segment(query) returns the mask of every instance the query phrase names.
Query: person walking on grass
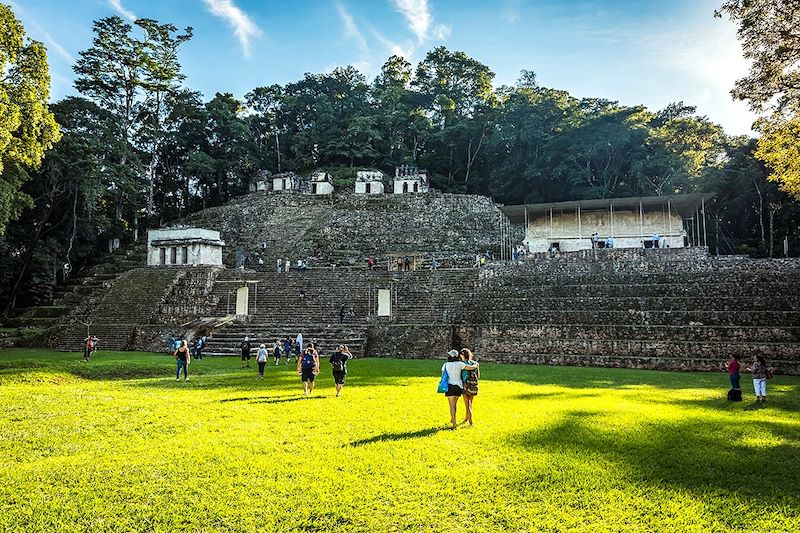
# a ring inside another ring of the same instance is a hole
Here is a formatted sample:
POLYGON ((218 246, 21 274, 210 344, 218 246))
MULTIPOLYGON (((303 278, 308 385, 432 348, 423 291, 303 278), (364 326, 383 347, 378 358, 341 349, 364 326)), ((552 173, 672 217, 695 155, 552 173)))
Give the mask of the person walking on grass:
POLYGON ((243 369, 245 366, 250 367, 251 351, 251 344, 248 336, 245 336, 244 341, 240 344, 241 354, 241 363, 243 369))
POLYGON ((88 362, 92 353, 94 354, 97 337, 91 335, 86 337, 83 342, 84 346, 84 362, 88 362))
POLYGON ((301 378, 304 390, 304 396, 311 397, 313 393, 315 377, 319 372, 319 357, 317 352, 309 346, 298 361, 297 371, 301 378))
POLYGON ((752 365, 746 370, 752 373, 753 382, 756 396, 756 402, 766 402, 766 381, 768 376, 772 377, 767 367, 765 358, 761 355, 755 355, 752 365))
POLYGON ((467 348, 461 350, 460 355, 462 360, 469 366, 475 366, 475 370, 463 370, 462 373, 463 390, 462 397, 463 398, 466 412, 464 422, 469 424, 470 428, 473 426, 473 402, 478 393, 478 381, 480 377, 479 365, 475 359, 474 354, 467 348))
POLYGON ((181 369, 183 371, 184 377, 184 381, 188 381, 188 369, 191 359, 190 352, 187 341, 183 340, 177 350, 175 351, 174 356, 176 357, 177 365, 176 381, 180 380, 181 369))
POLYGON ((292 339, 288 336, 283 342, 283 352, 286 357, 286 363, 287 367, 290 363, 290 361, 292 354, 292 339))
POLYGON ((451 422, 451 429, 456 429, 457 425, 456 417, 458 400, 463 391, 463 383, 461 373, 464 370, 477 370, 477 364, 473 365, 469 365, 463 361, 458 351, 451 349, 448 353, 447 362, 443 364, 442 371, 447 373, 448 389, 445 395, 448 400, 450 410, 451 422))
POLYGON ((336 397, 341 396, 341 391, 344 385, 347 372, 347 361, 353 357, 346 345, 340 345, 337 350, 330 356, 329 361, 332 366, 333 375, 336 391, 336 397))
POLYGON ((271 349, 273 357, 275 362, 275 366, 278 366, 280 361, 281 355, 281 346, 280 341, 276 339, 271 349))
POLYGON ((268 352, 266 348, 265 344, 261 344, 257 353, 256 360, 258 367, 259 378, 264 378, 264 370, 267 362, 268 356, 268 352))

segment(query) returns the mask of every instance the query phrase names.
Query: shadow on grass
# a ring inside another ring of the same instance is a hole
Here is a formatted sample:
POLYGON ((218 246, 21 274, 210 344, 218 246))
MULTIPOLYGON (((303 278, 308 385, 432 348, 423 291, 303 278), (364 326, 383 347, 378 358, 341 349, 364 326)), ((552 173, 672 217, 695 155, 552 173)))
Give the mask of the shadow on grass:
POLYGON ((301 396, 295 396, 297 397, 281 398, 271 398, 257 399, 250 402, 256 404, 275 404, 292 402, 304 400, 312 400, 324 398, 324 396, 313 396, 309 397, 301 396))
MULTIPOLYGON (((569 412, 552 427, 510 434, 508 444, 526 450, 549 451, 556 457, 574 458, 581 464, 589 463, 592 456, 609 460, 634 481, 645 484, 653 483, 705 493, 712 491, 722 491, 760 500, 769 499, 776 501, 787 497, 795 501, 800 490, 800 442, 796 439, 797 424, 757 420, 734 423, 712 419, 643 423, 631 422, 631 427, 609 426, 592 423, 592 413, 569 412)), ((511 485, 517 490, 526 491, 541 477, 541 473, 531 472, 523 475, 511 485)))
POLYGON ((397 433, 386 433, 365 439, 361 439, 351 442, 350 445, 355 447, 380 442, 385 442, 398 441, 425 437, 430 436, 444 430, 449 430, 449 426, 445 425, 441 425, 421 430, 397 433))

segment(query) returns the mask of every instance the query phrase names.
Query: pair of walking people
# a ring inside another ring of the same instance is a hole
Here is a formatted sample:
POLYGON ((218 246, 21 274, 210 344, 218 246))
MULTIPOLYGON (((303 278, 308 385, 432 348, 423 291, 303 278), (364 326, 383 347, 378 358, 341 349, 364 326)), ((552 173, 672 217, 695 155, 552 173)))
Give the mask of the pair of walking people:
MULTIPOLYGON (((301 378, 304 390, 304 396, 312 396, 316 377, 320 373, 319 358, 319 354, 312 343, 306 349, 302 356, 298 359, 297 371, 301 378)), ((353 357, 346 345, 339 345, 336 351, 330 356, 329 361, 332 367, 332 371, 336 390, 336 396, 339 397, 345 382, 347 371, 347 361, 353 357)))
POLYGON ((451 349, 448 353, 447 362, 442 365, 442 380, 440 384, 441 388, 448 400, 451 420, 450 421, 452 430, 457 427, 457 409, 459 397, 463 398, 466 413, 463 423, 468 423, 471 428, 473 424, 473 402, 478 393, 478 381, 480 377, 479 365, 470 349, 463 348, 460 352, 451 349), (446 391, 444 386, 446 380, 446 391))

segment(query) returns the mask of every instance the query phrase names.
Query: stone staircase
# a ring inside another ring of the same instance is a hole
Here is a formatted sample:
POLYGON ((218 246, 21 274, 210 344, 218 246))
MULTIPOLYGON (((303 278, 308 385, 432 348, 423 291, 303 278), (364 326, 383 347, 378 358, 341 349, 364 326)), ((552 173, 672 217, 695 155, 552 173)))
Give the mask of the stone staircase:
POLYGON ((468 312, 464 322, 474 325, 471 334, 478 352, 487 361, 547 363, 667 369, 719 370, 722 362, 735 353, 748 362, 757 354, 763 355, 778 372, 800 373, 800 261, 721 260, 705 258, 696 261, 569 261, 545 260, 513 265, 492 266, 481 272, 475 299, 479 303, 468 312))

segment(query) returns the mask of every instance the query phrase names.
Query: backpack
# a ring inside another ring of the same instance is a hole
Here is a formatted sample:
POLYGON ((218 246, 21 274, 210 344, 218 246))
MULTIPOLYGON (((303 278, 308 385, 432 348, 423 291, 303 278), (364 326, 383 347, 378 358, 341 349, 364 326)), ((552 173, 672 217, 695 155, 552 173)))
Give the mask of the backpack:
POLYGON ((741 389, 730 389, 727 395, 727 399, 730 401, 742 401, 742 393, 741 389))
POLYGON ((340 372, 344 371, 344 363, 341 357, 341 354, 339 354, 338 357, 336 355, 332 356, 337 358, 331 361, 331 363, 335 372, 340 372))
POLYGON ((304 354, 302 357, 302 368, 305 369, 311 369, 315 367, 315 364, 313 355, 309 354, 304 354))

